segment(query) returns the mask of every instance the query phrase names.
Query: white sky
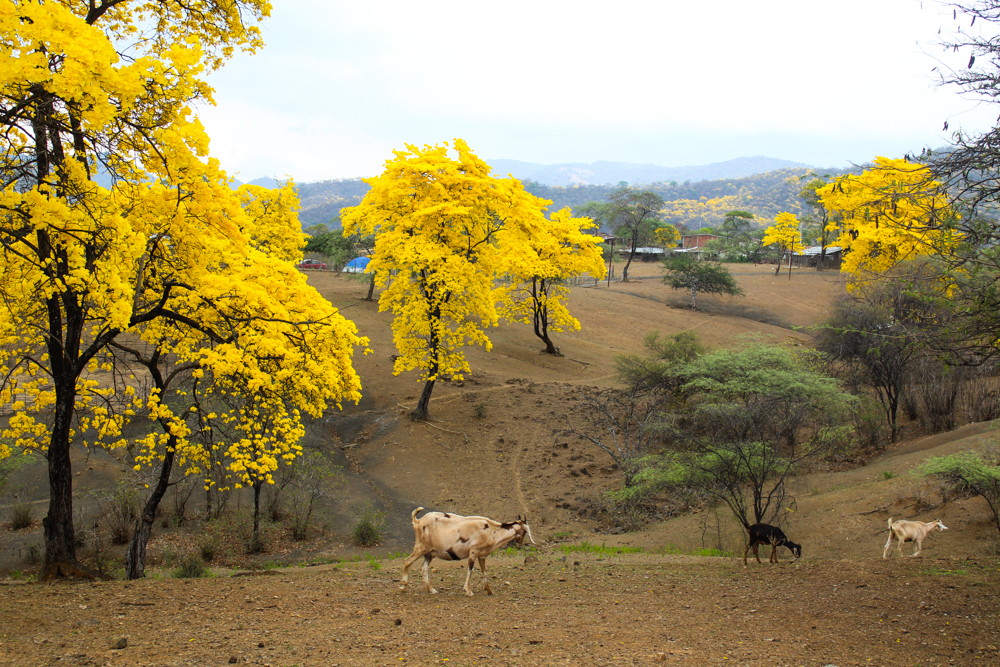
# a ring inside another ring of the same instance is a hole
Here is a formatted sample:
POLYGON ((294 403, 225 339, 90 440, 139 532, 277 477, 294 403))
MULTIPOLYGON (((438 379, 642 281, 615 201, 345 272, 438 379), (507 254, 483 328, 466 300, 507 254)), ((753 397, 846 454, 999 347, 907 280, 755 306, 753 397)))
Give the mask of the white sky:
MULTIPOLYGON (((208 80, 215 88, 217 106, 198 109, 212 139, 211 151, 232 174, 245 181, 262 176, 292 176, 300 182, 378 174, 394 148, 462 138, 484 159, 506 158, 543 163, 617 161, 675 166, 698 165, 761 154, 831 168, 946 144, 952 130, 985 130, 996 121, 998 109, 962 99, 953 88, 936 88, 932 69, 943 52, 935 44, 938 28, 953 29, 952 13, 933 0, 844 0, 832 4, 798 0, 731 0, 563 1, 549 0, 493 2, 431 0, 417 1, 273 0, 273 15, 262 27, 267 45, 254 56, 239 55, 208 80)), ((946 56, 959 68, 968 61, 968 53, 946 56)))

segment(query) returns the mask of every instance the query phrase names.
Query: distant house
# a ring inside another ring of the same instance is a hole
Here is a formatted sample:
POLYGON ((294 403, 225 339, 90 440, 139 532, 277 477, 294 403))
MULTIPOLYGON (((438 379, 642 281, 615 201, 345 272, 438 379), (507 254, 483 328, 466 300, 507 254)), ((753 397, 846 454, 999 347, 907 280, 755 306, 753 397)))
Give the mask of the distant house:
MULTIPOLYGON (((824 254, 823 250, 823 246, 810 246, 792 255, 792 265, 799 267, 817 267, 822 254, 823 264, 820 268, 829 269, 840 269, 843 258, 843 249, 838 246, 827 246, 824 254)), ((787 265, 787 251, 783 258, 782 263, 787 265)))
POLYGON ((699 234, 695 235, 682 236, 682 248, 686 249, 693 248, 704 248, 708 243, 719 239, 718 235, 706 234, 699 234))
POLYGON ((645 262, 658 261, 664 257, 665 251, 663 248, 655 247, 637 247, 635 250, 635 259, 645 262))

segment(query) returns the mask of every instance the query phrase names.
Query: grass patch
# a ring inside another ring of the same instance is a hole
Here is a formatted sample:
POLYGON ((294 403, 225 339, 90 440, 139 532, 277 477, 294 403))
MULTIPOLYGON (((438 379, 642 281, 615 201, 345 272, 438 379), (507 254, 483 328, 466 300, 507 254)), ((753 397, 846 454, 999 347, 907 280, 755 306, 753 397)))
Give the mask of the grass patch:
POLYGON ((615 555, 635 553, 641 553, 645 551, 640 547, 618 546, 605 546, 607 544, 595 545, 585 541, 577 545, 561 545, 556 549, 566 554, 577 552, 611 556, 615 555))
POLYGON ((960 569, 950 570, 932 567, 919 571, 919 575, 934 576, 960 576, 969 574, 968 571, 960 569))
POLYGON ((658 554, 671 555, 690 555, 706 557, 721 557, 726 558, 733 557, 732 553, 720 549, 710 548, 697 549, 692 551, 685 551, 673 545, 667 545, 654 552, 658 554))

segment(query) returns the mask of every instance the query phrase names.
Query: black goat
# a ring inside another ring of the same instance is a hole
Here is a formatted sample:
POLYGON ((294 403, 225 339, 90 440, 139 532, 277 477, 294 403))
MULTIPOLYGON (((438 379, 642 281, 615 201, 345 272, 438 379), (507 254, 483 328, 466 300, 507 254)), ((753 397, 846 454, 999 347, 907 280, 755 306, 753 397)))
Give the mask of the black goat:
POLYGON ((747 566, 747 555, 752 547, 757 562, 761 563, 758 552, 759 545, 768 544, 772 546, 771 556, 769 562, 779 562, 776 555, 776 551, 779 546, 785 546, 791 550, 796 559, 801 557, 801 546, 789 540, 780 528, 766 524, 757 523, 749 527, 749 533, 750 539, 744 554, 744 565, 747 566))

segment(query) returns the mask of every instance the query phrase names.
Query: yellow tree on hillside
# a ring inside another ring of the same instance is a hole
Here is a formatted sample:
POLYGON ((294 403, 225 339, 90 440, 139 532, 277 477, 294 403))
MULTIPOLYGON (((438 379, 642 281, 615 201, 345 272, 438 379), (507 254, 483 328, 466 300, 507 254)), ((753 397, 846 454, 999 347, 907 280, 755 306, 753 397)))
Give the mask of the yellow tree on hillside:
MULTIPOLYGON (((194 100, 211 101, 209 88, 198 76, 217 66, 237 48, 252 49, 261 44, 255 22, 271 11, 266 0, 184 3, 151 0, 16 2, 0 0, 0 127, 0 212, 0 401, 14 411, 1 434, 3 455, 12 447, 42 452, 48 463, 49 509, 43 521, 45 548, 41 577, 94 575, 77 561, 70 445, 124 446, 123 425, 141 412, 160 422, 165 433, 144 438, 145 456, 161 459, 171 452, 183 456, 189 417, 169 408, 160 390, 144 395, 136 390, 149 384, 150 365, 135 359, 134 350, 147 362, 232 390, 279 388, 298 402, 282 416, 294 421, 342 400, 358 400, 360 385, 349 361, 358 338, 353 326, 320 299, 286 258, 288 247, 270 257, 255 230, 272 225, 229 188, 229 178, 207 154, 208 139, 189 107, 194 100), (103 188, 93 179, 98 170, 110 176, 112 188, 103 188), (123 58, 115 45, 129 45, 123 58)), ((279 245, 297 243, 291 231, 279 245)))
POLYGON ((945 194, 926 166, 905 160, 877 157, 872 166, 858 175, 846 175, 816 192, 824 207, 834 215, 828 226, 839 233, 838 242, 845 250, 845 259, 842 268, 856 282, 879 277, 900 262, 921 255, 926 255, 953 244, 957 240, 944 223, 952 216, 945 194))
POLYGON ((359 206, 341 211, 345 234, 378 234, 367 270, 374 272, 377 286, 384 288, 379 299, 379 310, 392 312, 394 341, 399 354, 394 367, 395 374, 417 369, 425 386, 412 417, 425 420, 435 381, 442 377, 460 378, 471 369, 460 348, 469 344, 492 348, 484 329, 497 324, 500 295, 494 281, 510 266, 522 266, 512 255, 521 253, 530 258, 533 249, 522 243, 507 243, 503 238, 531 239, 531 230, 543 222, 542 208, 549 203, 529 195, 517 180, 492 177, 490 167, 473 153, 464 141, 457 139, 451 144, 419 147, 408 144, 406 150, 395 152, 381 176, 365 180, 372 187, 359 206))
POLYGON ((588 274, 598 280, 605 276, 605 268, 600 246, 601 238, 583 231, 597 226, 588 218, 572 218, 569 207, 552 214, 551 220, 545 220, 540 211, 549 203, 539 199, 539 218, 535 224, 511 230, 502 237, 503 248, 519 247, 530 252, 505 251, 506 273, 514 278, 515 284, 505 293, 501 308, 501 315, 513 321, 533 324, 534 334, 546 344, 545 353, 559 354, 549 335, 549 331, 562 331, 568 328, 579 330, 581 325, 569 312, 566 302, 569 291, 566 281, 573 277, 588 274))
POLYGON ((677 243, 681 240, 681 234, 677 227, 672 224, 664 224, 656 229, 654 233, 657 240, 660 244, 667 248, 676 247, 677 243))
POLYGON ((800 241, 799 222, 795 215, 787 212, 781 212, 776 216, 772 225, 766 228, 762 244, 766 246, 776 245, 779 250, 779 260, 775 275, 780 271, 780 259, 787 251, 789 255, 789 281, 791 276, 792 255, 796 252, 801 252, 804 247, 800 241))

